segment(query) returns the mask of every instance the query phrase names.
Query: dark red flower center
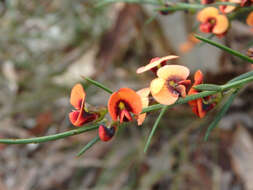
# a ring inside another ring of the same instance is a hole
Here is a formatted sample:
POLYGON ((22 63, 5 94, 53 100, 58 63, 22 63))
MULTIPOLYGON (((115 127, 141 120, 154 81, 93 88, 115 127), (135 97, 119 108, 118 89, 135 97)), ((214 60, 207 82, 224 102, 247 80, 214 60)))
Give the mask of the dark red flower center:
POLYGON ((185 81, 184 79, 183 81, 183 78, 176 76, 171 76, 173 77, 169 77, 166 82, 167 85, 166 85, 169 91, 176 95, 180 95, 181 93, 180 89, 177 88, 180 82, 185 81))
POLYGON ((212 32, 213 29, 216 23, 216 19, 214 18, 209 18, 208 20, 200 25, 200 30, 205 33, 209 33, 212 32))
POLYGON ((119 116, 120 122, 121 124, 124 120, 124 122, 132 121, 132 117, 130 113, 131 111, 132 113, 132 108, 128 102, 124 100, 119 100, 116 104, 116 114, 118 118, 119 116))

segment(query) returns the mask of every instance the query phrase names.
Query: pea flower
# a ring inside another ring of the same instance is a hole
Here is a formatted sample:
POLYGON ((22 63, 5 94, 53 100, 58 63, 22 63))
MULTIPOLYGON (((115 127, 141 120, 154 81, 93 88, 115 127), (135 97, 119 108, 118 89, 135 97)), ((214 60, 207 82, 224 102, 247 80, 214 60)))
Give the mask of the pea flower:
MULTIPOLYGON (((226 14, 230 13, 236 9, 236 6, 232 5, 220 5, 219 7, 220 11, 224 14, 226 14)), ((240 0, 222 0, 222 2, 226 2, 238 4, 242 1, 240 0)))
MULTIPOLYGON (((148 88, 144 88, 142 89, 138 91, 137 90, 137 94, 141 97, 142 107, 143 108, 144 108, 148 107, 149 103, 149 99, 150 89, 148 88)), ((142 124, 144 121, 146 117, 146 113, 144 113, 137 116, 137 122, 139 126, 142 125, 142 124)))
POLYGON ((74 126, 81 126, 86 123, 96 120, 98 118, 98 114, 96 113, 90 113, 86 110, 85 109, 85 102, 86 94, 81 84, 77 84, 72 88, 71 92, 70 101, 71 105, 76 109, 69 113, 69 118, 71 122, 74 126))
POLYGON ((190 72, 188 68, 184 66, 176 65, 167 65, 158 69, 157 74, 158 78, 152 80, 150 85, 150 89, 151 93, 155 100, 161 104, 168 105, 170 105, 176 102, 179 97, 180 96, 185 97, 186 95, 186 85, 188 85, 192 82, 190 80, 186 80, 189 75, 190 72))
POLYGON ((191 34, 188 35, 187 41, 181 44, 180 44, 179 48, 180 52, 185 53, 189 52, 195 45, 196 44, 200 42, 201 41, 194 37, 194 34, 191 33, 191 34))
POLYGON ((247 17, 246 22, 251 28, 252 33, 253 31, 253 12, 252 10, 248 16, 247 17))
POLYGON ((174 55, 170 55, 168 56, 163 57, 159 58, 161 57, 156 57, 150 60, 149 64, 148 64, 137 69, 136 73, 139 74, 150 70, 154 72, 155 74, 159 68, 167 64, 167 61, 170 60, 178 58, 179 57, 174 55))
MULTIPOLYGON (((203 118, 206 114, 209 111, 213 108, 214 108, 216 104, 214 103, 210 103, 212 96, 208 96, 203 98, 201 98, 187 102, 191 106, 192 110, 198 117, 203 118)), ((195 72, 194 79, 194 83, 190 90, 189 89, 188 95, 198 94, 198 91, 192 87, 203 83, 203 75, 201 71, 199 70, 195 72)))
POLYGON ((116 127, 112 126, 109 128, 104 125, 100 125, 99 128, 99 132, 98 130, 100 140, 104 141, 105 142, 111 140, 115 133, 116 129, 116 127))
POLYGON ((204 32, 205 33, 212 33, 217 35, 218 36, 223 36, 226 32, 229 26, 229 22, 226 16, 219 13, 218 9, 214 7, 207 7, 200 11, 197 16, 198 21, 200 21, 200 31, 204 32))
POLYGON ((122 88, 112 94, 109 99, 108 104, 108 109, 109 113, 111 116, 113 121, 117 121, 119 118, 120 123, 125 122, 132 121, 132 117, 131 113, 135 115, 139 115, 141 113, 142 109, 142 104, 141 97, 133 90, 129 88, 122 88))

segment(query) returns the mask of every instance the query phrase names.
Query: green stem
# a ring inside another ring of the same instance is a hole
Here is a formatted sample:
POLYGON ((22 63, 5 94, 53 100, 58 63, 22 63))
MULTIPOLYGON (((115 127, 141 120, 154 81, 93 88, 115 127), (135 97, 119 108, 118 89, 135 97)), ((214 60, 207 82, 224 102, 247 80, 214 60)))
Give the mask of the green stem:
POLYGON ((100 140, 99 136, 97 136, 91 140, 88 144, 83 147, 77 155, 77 157, 79 157, 83 154, 95 144, 99 141, 100 141, 100 140))
POLYGON ((76 129, 60 133, 57 134, 40 137, 31 138, 23 139, 0 139, 0 143, 7 144, 21 144, 38 143, 42 143, 50 141, 52 141, 64 138, 75 135, 86 132, 97 129, 98 128, 100 124, 98 122, 97 124, 93 124, 89 125, 76 129))
POLYGON ((251 76, 253 76, 253 71, 249 71, 249 72, 242 74, 234 78, 227 82, 227 83, 231 83, 239 80, 247 78, 251 76))
POLYGON ((219 92, 227 90, 233 88, 235 88, 242 85, 250 82, 253 81, 253 72, 249 72, 235 78, 227 83, 223 85, 205 84, 201 84, 193 87, 196 89, 202 91, 214 91, 219 92))
POLYGON ((250 82, 253 81, 253 76, 250 77, 236 81, 231 83, 227 83, 227 84, 221 86, 222 91, 229 90, 227 89, 235 88, 239 86, 243 86, 242 85, 250 82))
POLYGON ((163 106, 163 107, 157 119, 156 120, 151 132, 149 136, 144 149, 145 154, 150 144, 152 138, 154 134, 156 129, 157 129, 159 123, 162 117, 166 111, 168 107, 169 106, 163 106))

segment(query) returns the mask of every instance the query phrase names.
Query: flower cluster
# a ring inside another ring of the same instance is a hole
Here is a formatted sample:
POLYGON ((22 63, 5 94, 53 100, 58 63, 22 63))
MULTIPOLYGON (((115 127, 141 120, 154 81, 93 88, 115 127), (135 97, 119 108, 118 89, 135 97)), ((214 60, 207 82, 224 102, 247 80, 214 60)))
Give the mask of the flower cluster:
MULTIPOLYGON (((179 97, 184 97, 187 95, 197 94, 199 92, 193 88, 203 82, 203 75, 200 70, 195 73, 194 84, 190 87, 192 81, 188 79, 190 72, 187 67, 180 65, 172 65, 166 62, 170 60, 178 58, 178 56, 172 55, 163 57, 158 57, 151 59, 150 63, 137 69, 138 74, 148 71, 152 71, 156 76, 151 82, 149 87, 144 88, 136 92, 129 88, 121 88, 110 95, 107 105, 107 111, 110 115, 112 121, 106 125, 102 124, 99 127, 98 132, 100 140, 105 141, 110 141, 115 134, 119 125, 124 122, 129 122, 136 120, 138 125, 142 125, 146 117, 146 113, 142 113, 143 108, 149 106, 150 95, 157 102, 164 105, 172 105, 177 101, 179 97)), ((75 109, 69 114, 69 118, 72 124, 78 127, 90 122, 95 122, 99 121, 99 118, 104 117, 103 111, 97 109, 96 111, 88 109, 85 103, 86 94, 81 84, 76 84, 72 89, 70 98, 70 102, 75 109)), ((216 105, 213 100, 213 96, 207 96, 207 97, 194 100, 189 102, 189 104, 195 114, 201 118, 216 105)))
MULTIPOLYGON (((199 26, 198 28, 200 32, 206 33, 208 34, 212 34, 220 38, 221 38, 226 35, 228 31, 230 26, 230 22, 232 21, 234 16, 232 15, 237 15, 234 12, 238 10, 241 11, 238 9, 245 7, 249 7, 253 5, 253 0, 221 0, 221 4, 216 9, 215 5, 211 5, 216 2, 215 0, 202 0, 200 4, 208 5, 208 7, 206 7, 200 10, 197 14, 196 18, 198 22, 199 26)), ((187 39, 186 42, 182 43, 179 48, 180 52, 185 53, 191 50, 199 41, 195 38, 193 34, 189 34, 187 39)), ((250 28, 249 28, 253 33, 253 11, 250 11, 247 16, 245 22, 250 28)), ((194 34, 197 31, 193 31, 194 34)))

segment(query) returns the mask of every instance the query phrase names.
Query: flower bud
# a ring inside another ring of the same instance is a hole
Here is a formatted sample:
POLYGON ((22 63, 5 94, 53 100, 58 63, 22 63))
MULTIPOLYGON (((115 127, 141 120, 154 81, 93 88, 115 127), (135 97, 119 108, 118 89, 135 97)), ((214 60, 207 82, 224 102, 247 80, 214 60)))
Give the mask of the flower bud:
POLYGON ((105 141, 105 142, 111 140, 112 137, 114 136, 116 129, 114 126, 112 126, 109 128, 103 125, 100 125, 99 128, 99 134, 100 140, 105 141))

